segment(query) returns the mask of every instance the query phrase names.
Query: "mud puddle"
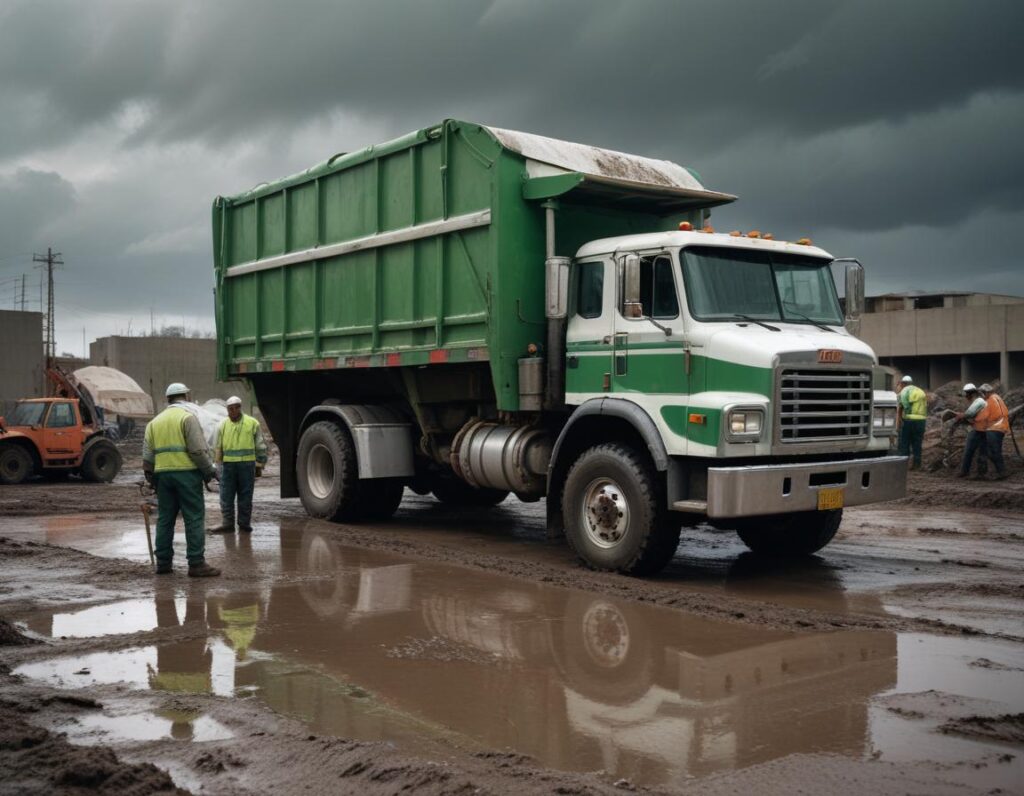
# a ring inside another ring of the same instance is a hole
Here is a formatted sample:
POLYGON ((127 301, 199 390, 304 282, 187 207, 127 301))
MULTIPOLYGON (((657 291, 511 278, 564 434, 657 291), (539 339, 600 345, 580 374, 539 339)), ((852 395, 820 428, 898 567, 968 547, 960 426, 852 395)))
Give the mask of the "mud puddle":
MULTIPOLYGON (((970 763, 970 783, 1002 788, 1023 780, 1020 756, 994 763, 1006 745, 941 733, 943 700, 954 694, 972 715, 1024 711, 1024 694, 1019 687, 1024 655, 1018 645, 867 630, 804 633, 719 621, 596 594, 343 546, 332 533, 308 526, 250 546, 239 540, 229 552, 240 567, 273 567, 271 581, 167 582, 149 598, 26 617, 26 625, 41 635, 74 637, 180 630, 182 639, 29 662, 15 672, 62 688, 122 685, 137 692, 208 694, 260 699, 280 713, 299 718, 315 733, 346 738, 393 741, 410 750, 444 756, 489 749, 526 754, 545 766, 570 771, 596 771, 642 784, 680 785, 695 777, 735 770, 799 753, 833 753, 859 760, 871 758, 970 763), (892 710, 891 698, 922 693, 914 710, 892 710), (982 658, 993 666, 971 665, 982 658)), ((103 718, 95 731, 128 732, 115 716, 103 718)), ((162 732, 167 726, 149 715, 149 730, 162 732)))

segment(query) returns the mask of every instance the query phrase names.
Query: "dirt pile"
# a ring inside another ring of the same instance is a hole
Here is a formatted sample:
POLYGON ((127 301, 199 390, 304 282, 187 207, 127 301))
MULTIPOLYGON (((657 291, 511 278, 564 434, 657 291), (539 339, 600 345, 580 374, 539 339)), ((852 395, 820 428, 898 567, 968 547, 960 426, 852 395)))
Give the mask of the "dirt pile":
POLYGON ((37 642, 23 635, 16 627, 6 620, 0 617, 0 646, 28 646, 37 642))
POLYGON ((971 716, 949 720, 938 728, 939 732, 947 734, 955 734, 992 741, 1019 744, 1024 744, 1024 714, 1007 714, 998 716, 971 716))
POLYGON ((35 705, 0 699, 0 793, 76 795, 83 794, 148 796, 152 794, 171 794, 175 796, 188 796, 189 792, 176 787, 168 774, 149 763, 131 764, 120 761, 111 749, 100 746, 73 746, 64 737, 27 723, 24 714, 36 711, 35 705))

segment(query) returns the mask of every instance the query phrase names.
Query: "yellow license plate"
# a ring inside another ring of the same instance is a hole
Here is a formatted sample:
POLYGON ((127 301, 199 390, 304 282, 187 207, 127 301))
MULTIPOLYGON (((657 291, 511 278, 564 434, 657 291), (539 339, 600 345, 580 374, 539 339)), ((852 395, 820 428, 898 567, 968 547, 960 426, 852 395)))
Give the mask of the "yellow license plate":
POLYGON ((844 502, 844 492, 842 488, 829 488, 818 490, 817 510, 830 510, 843 508, 844 502))

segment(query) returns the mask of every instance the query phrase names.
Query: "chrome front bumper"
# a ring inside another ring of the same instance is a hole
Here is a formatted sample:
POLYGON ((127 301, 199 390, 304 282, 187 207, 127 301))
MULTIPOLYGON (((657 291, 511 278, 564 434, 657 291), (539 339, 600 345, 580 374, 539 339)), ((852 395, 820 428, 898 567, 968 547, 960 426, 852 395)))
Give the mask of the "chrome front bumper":
POLYGON ((842 488, 844 506, 854 506, 903 498, 906 493, 907 457, 887 456, 879 458, 805 464, 786 464, 740 467, 716 467, 707 469, 707 516, 711 518, 730 518, 817 510, 818 494, 821 489, 842 488))

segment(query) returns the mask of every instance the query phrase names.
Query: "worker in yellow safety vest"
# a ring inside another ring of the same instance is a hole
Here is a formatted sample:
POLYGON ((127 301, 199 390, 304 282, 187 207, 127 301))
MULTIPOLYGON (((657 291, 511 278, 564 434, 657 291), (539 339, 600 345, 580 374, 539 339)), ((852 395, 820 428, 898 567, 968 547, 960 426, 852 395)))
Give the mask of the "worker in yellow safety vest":
POLYGON ((182 383, 171 383, 165 393, 169 405, 146 426, 143 447, 143 468, 146 479, 155 487, 158 501, 158 516, 155 544, 156 574, 172 573, 174 527, 178 513, 182 514, 185 526, 188 574, 193 577, 206 577, 219 575, 221 571, 208 565, 205 560, 204 484, 219 479, 209 454, 209 450, 198 419, 188 408, 189 389, 182 383))
POLYGON ((235 505, 237 499, 238 519, 238 530, 247 533, 252 533, 251 517, 255 478, 259 477, 267 460, 267 446, 259 422, 253 417, 242 412, 240 397, 232 396, 226 402, 228 416, 219 427, 215 449, 215 458, 221 469, 220 501, 222 518, 221 525, 209 529, 213 533, 235 533, 235 505))
POLYGON ((902 379, 903 387, 899 393, 897 411, 899 427, 899 455, 914 457, 909 469, 921 469, 922 444, 927 420, 927 398, 925 392, 914 384, 911 375, 905 375, 902 379))

